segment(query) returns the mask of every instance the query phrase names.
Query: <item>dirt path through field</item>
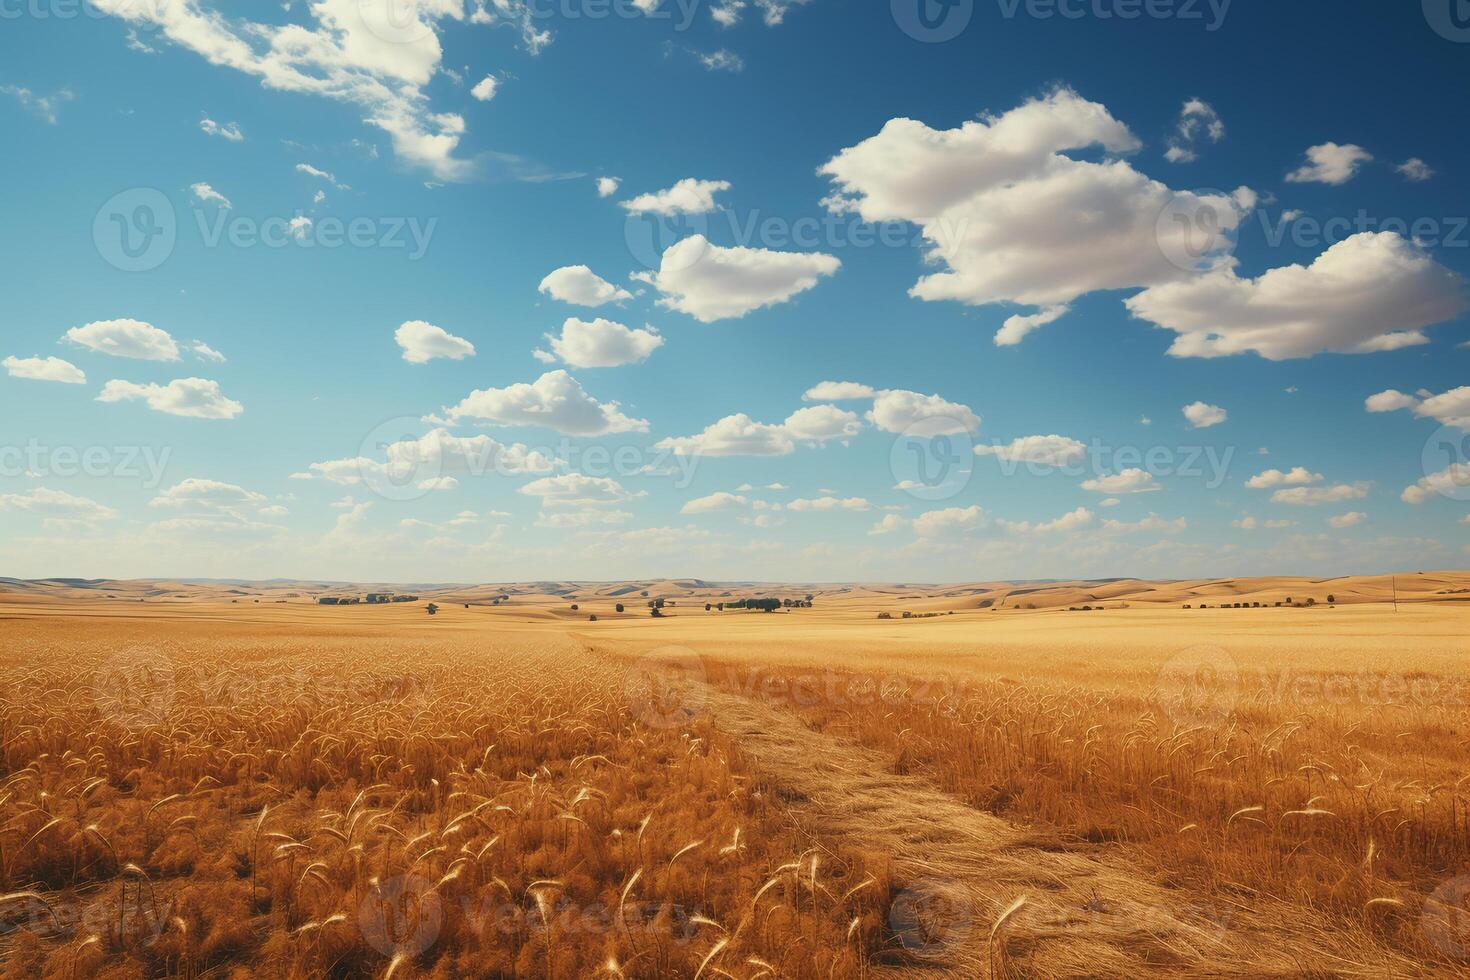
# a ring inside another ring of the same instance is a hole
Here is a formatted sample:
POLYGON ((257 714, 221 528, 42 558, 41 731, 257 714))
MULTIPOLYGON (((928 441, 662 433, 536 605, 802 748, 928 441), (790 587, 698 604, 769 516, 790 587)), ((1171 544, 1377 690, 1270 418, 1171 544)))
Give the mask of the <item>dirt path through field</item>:
POLYGON ((1227 961, 1224 929, 1201 911, 1176 908, 1178 899, 1090 847, 1083 851, 1043 849, 1020 828, 969 807, 920 778, 892 775, 876 752, 806 728, 797 718, 766 705, 707 687, 696 695, 720 729, 737 738, 783 797, 808 813, 823 831, 893 855, 898 879, 911 887, 895 904, 890 920, 907 954, 895 950, 894 964, 878 971, 885 976, 990 976, 990 929, 1012 902, 1024 896, 1027 902, 1002 925, 1019 976, 1130 976, 1191 973, 1261 975, 1260 967, 1227 961))

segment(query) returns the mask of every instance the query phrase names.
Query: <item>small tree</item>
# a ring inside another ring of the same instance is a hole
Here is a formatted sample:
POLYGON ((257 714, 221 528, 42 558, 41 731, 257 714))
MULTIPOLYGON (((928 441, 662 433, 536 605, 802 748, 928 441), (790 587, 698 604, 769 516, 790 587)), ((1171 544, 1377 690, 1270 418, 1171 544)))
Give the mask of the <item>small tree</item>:
POLYGON ((1334 594, 1329 594, 1327 597, 1327 602, 1330 604, 1336 604, 1336 598, 1334 594))
POLYGON ((437 614, 439 608, 437 604, 431 602, 426 607, 427 613, 432 616, 437 614))
POLYGON ((622 613, 625 612, 625 607, 623 603, 617 603, 614 610, 618 613, 622 613))
POLYGON ((579 605, 574 602, 571 606, 571 611, 579 611, 579 605))
POLYGON ((661 609, 655 606, 651 610, 651 616, 654 618, 663 618, 664 614, 662 613, 661 609))
POLYGON ((712 611, 713 605, 707 602, 704 607, 706 612, 712 611))

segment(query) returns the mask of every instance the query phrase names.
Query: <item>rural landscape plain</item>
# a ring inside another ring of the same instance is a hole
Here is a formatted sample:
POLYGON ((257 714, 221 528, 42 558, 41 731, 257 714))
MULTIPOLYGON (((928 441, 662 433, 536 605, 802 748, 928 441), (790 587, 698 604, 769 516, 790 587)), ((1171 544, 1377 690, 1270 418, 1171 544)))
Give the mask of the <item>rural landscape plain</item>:
POLYGON ((1470 937, 1470 777, 1466 773, 1470 678, 1464 635, 1470 572, 1383 577, 919 586, 728 587, 689 579, 589 585, 546 583, 432 590, 409 602, 321 604, 374 589, 305 583, 3 582, 4 878, 6 976, 421 976, 620 977, 1436 976, 1462 971, 1470 937), (755 597, 781 600, 774 611, 735 607, 755 597))
POLYGON ((1470 980, 1470 134, 1470 0, 0 0, 0 980, 1470 980))

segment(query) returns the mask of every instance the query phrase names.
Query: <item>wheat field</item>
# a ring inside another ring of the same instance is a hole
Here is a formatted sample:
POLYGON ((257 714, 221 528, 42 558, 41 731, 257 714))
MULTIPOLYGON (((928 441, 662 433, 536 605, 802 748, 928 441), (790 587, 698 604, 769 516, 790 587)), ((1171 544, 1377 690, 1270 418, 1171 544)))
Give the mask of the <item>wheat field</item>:
POLYGON ((1071 614, 1064 591, 1051 608, 998 610, 967 593, 847 591, 771 614, 718 609, 719 594, 686 588, 654 619, 637 592, 583 589, 576 595, 522 592, 503 604, 468 594, 441 595, 433 618, 421 607, 329 609, 295 598, 12 596, 0 600, 0 969, 6 977, 348 977, 1449 976, 1470 972, 1470 675, 1462 607, 1440 600, 1394 608, 1377 600, 1244 610, 1106 601, 1101 611, 1071 614))

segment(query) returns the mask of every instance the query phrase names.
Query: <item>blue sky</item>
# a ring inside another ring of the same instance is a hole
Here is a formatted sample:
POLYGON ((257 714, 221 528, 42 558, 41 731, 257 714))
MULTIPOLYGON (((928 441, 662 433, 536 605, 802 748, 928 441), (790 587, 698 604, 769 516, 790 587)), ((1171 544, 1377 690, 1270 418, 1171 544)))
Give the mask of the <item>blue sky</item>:
POLYGON ((923 2, 932 31, 918 26, 919 3, 565 1, 333 0, 279 7, 207 0, 27 0, 0 9, 0 126, 6 134, 0 399, 0 573, 15 575, 305 577, 447 581, 695 575, 713 579, 928 580, 1363 572, 1463 565, 1470 536, 1466 174, 1470 153, 1451 105, 1470 67, 1470 33, 1435 5, 1320 4, 923 2))

